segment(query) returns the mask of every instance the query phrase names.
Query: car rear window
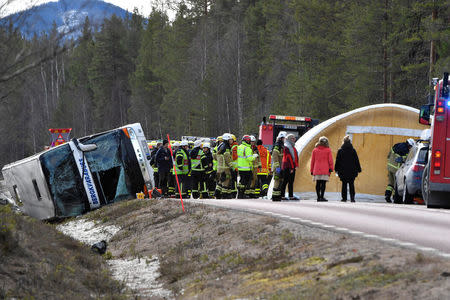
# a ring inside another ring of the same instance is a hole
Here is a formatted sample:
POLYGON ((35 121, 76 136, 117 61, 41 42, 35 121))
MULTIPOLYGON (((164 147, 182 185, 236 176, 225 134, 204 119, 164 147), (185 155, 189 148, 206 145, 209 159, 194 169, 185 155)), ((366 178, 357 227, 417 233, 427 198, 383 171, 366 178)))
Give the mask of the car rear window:
POLYGON ((423 163, 423 164, 427 163, 428 157, 428 149, 427 147, 425 148, 420 149, 417 159, 418 164, 419 163, 423 163))

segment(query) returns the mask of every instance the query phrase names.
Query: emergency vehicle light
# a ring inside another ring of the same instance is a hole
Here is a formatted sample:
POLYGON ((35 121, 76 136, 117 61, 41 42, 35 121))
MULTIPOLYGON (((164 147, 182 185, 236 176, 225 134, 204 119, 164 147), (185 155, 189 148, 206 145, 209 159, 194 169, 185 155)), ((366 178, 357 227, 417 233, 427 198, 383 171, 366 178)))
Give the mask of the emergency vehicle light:
POLYGON ((269 117, 270 120, 278 120, 295 121, 300 121, 307 122, 311 121, 311 118, 307 117, 303 117, 289 116, 271 115, 269 117))
POLYGON ((441 151, 437 150, 435 153, 435 158, 441 158, 441 151))
POLYGON ((450 101, 447 101, 447 106, 450 107, 450 101))

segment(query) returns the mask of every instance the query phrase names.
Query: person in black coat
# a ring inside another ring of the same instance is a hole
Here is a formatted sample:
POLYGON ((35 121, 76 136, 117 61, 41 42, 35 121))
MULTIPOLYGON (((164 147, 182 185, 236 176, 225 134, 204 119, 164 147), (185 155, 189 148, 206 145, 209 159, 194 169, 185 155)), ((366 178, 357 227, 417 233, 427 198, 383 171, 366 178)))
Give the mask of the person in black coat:
POLYGON ((335 171, 338 175, 342 183, 342 189, 341 193, 342 197, 342 202, 347 202, 347 184, 349 185, 351 202, 355 202, 355 194, 354 181, 357 176, 361 171, 361 168, 358 156, 356 151, 353 147, 351 143, 350 137, 348 135, 344 137, 342 146, 337 153, 335 165, 335 171))
POLYGON ((159 148, 156 154, 155 158, 158 169, 159 177, 158 187, 162 189, 163 196, 168 196, 168 183, 171 173, 170 171, 173 165, 172 158, 170 151, 168 148, 168 140, 163 140, 163 146, 159 148))

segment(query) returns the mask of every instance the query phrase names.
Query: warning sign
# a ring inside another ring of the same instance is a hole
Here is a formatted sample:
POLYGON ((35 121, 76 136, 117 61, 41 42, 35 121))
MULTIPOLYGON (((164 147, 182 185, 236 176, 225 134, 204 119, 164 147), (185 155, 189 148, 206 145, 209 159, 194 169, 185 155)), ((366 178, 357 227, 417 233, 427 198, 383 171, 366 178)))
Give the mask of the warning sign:
POLYGON ((49 129, 49 131, 51 134, 51 146, 49 147, 52 147, 66 143, 69 139, 70 133, 72 129, 73 128, 53 128, 49 129))

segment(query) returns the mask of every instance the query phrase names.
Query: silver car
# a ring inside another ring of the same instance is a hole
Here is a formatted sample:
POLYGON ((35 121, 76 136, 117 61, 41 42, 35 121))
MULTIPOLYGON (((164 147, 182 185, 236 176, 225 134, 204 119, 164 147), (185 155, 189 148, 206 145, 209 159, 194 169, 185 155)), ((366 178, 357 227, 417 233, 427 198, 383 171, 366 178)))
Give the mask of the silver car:
POLYGON ((419 140, 411 149, 405 161, 397 171, 395 177, 395 185, 394 198, 401 200, 406 204, 412 204, 414 200, 414 196, 421 196, 421 185, 423 172, 428 160, 428 156, 429 142, 419 140))

